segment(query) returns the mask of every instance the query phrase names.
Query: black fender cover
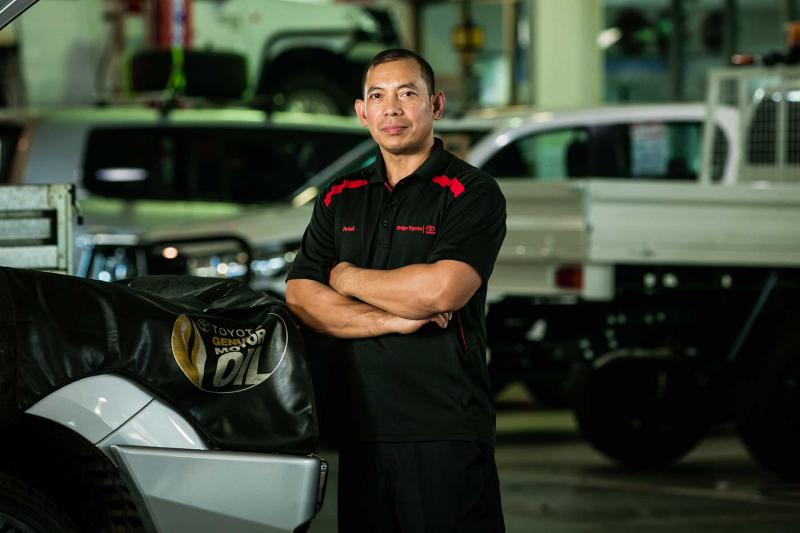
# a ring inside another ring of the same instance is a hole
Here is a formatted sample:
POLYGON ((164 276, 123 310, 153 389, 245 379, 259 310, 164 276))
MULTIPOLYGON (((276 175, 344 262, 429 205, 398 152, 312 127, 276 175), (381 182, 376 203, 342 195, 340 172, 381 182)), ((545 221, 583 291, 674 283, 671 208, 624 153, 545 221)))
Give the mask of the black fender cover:
POLYGON ((0 267, 0 424, 14 417, 54 390, 83 377, 104 373, 118 373, 139 382, 187 417, 211 444, 219 449, 263 452, 310 453, 317 448, 318 432, 311 379, 306 362, 302 337, 285 304, 263 293, 252 290, 237 281, 185 276, 155 276, 138 278, 120 285, 49 273, 0 267))

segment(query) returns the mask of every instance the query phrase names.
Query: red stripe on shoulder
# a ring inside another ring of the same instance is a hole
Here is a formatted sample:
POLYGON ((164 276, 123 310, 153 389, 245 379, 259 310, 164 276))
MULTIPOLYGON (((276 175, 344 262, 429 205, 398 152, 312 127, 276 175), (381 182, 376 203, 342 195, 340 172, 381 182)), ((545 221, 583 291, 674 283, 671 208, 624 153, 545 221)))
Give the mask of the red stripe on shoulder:
POLYGON ((456 178, 450 178, 446 176, 442 175, 443 176, 436 176, 431 180, 437 184, 444 188, 449 188, 453 195, 456 198, 464 192, 465 192, 465 188, 463 184, 456 178))
POLYGON ((358 180, 344 180, 339 184, 333 185, 324 197, 324 204, 329 207, 333 197, 341 193, 347 189, 355 189, 367 185, 368 181, 364 179, 360 179, 358 180))

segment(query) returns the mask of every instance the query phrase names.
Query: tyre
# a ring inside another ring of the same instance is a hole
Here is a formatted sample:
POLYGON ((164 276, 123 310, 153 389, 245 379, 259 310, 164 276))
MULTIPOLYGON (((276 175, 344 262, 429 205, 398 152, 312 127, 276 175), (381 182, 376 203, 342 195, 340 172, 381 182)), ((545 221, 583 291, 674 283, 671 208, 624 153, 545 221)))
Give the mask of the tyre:
POLYGON ((755 461, 762 467, 786 478, 800 479, 800 456, 797 452, 800 448, 800 337, 792 329, 784 328, 783 336, 770 351, 765 367, 749 392, 750 403, 738 421, 741 439, 755 461))
POLYGON ((346 115, 352 113, 353 103, 357 95, 348 98, 344 90, 333 81, 318 75, 310 75, 287 79, 276 88, 272 97, 275 110, 314 113, 346 115))
POLYGON ((662 467, 675 462, 695 447, 708 430, 711 418, 706 408, 709 404, 703 372, 693 360, 687 358, 667 357, 641 357, 615 354, 598 360, 605 364, 582 367, 576 371, 571 383, 571 389, 574 395, 574 410, 579 429, 586 439, 600 452, 619 463, 634 467, 662 467))
POLYGON ((52 501, 29 485, 13 477, 0 473, 0 530, 4 533, 77 533, 77 529, 67 515, 52 501))

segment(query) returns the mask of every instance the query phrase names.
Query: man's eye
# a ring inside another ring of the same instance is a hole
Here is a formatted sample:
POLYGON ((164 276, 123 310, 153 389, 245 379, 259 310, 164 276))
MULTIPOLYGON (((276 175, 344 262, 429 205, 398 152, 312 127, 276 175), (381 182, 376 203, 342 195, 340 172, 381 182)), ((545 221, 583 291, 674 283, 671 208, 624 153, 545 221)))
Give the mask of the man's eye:
POLYGON ((375 100, 380 98, 382 96, 378 93, 373 93, 369 95, 369 98, 375 100))
POLYGON ((402 93, 401 96, 415 96, 416 94, 415 92, 411 91, 406 91, 402 93))

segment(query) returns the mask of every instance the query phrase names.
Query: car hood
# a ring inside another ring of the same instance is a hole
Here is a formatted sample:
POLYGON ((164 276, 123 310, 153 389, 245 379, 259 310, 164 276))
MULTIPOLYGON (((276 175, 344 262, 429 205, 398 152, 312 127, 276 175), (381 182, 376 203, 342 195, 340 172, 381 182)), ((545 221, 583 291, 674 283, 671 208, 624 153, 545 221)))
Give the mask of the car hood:
POLYGON ((143 240, 154 241, 163 241, 173 239, 199 238, 219 236, 234 236, 242 238, 254 248, 278 242, 299 242, 310 220, 314 204, 298 207, 285 203, 250 209, 240 215, 204 222, 196 221, 189 225, 185 223, 153 228, 142 234, 143 240))

